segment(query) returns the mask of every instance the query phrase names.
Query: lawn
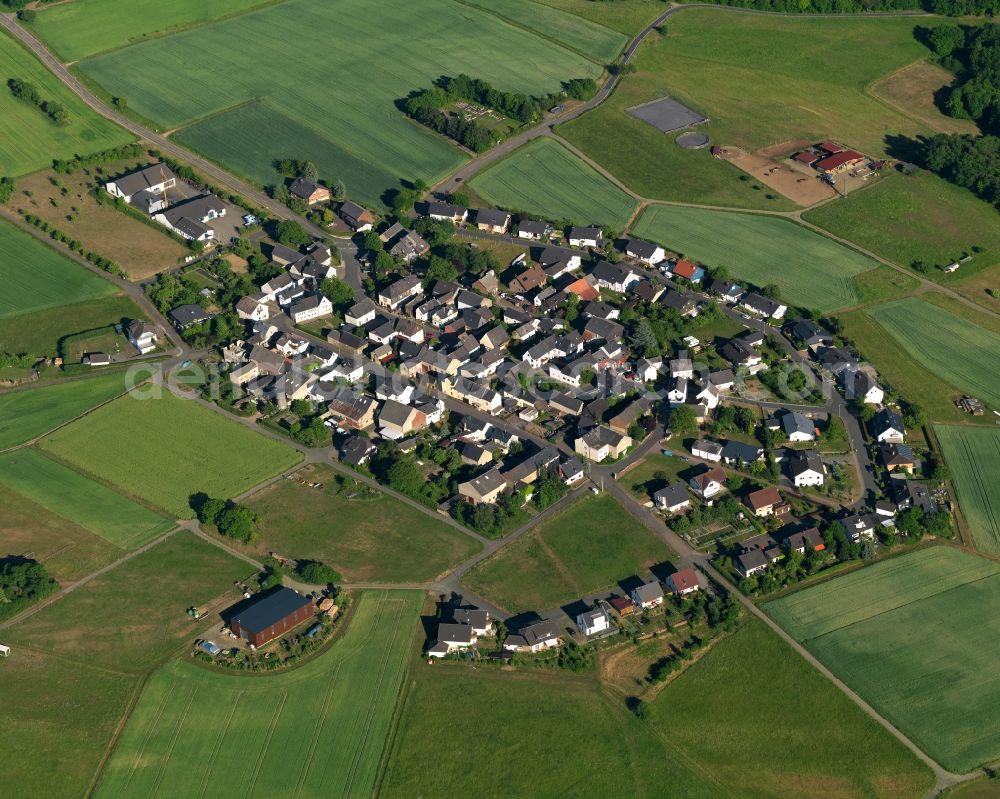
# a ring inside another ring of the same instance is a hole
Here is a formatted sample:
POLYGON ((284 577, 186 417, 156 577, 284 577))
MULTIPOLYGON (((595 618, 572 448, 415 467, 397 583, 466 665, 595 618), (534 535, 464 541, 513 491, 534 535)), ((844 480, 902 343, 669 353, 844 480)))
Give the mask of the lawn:
MULTIPOLYGON (((651 35, 633 60, 638 70, 623 81, 609 101, 558 131, 641 195, 654 198, 740 207, 777 209, 794 207, 789 199, 767 200, 768 191, 730 165, 712 158, 708 150, 684 151, 674 143, 675 135, 665 135, 624 112, 628 108, 669 94, 711 119, 697 128, 715 144, 737 146, 752 152, 784 143, 813 142, 831 138, 875 156, 887 154, 887 137, 930 135, 933 129, 867 94, 870 83, 930 54, 914 37, 915 21, 897 18, 811 18, 793 15, 748 15, 713 9, 688 9, 668 20, 668 36, 651 35)), ((938 25, 938 20, 920 20, 920 25, 938 25)))
POLYGON ((660 472, 666 473, 669 483, 687 482, 679 479, 678 475, 692 468, 692 464, 681 459, 678 453, 684 453, 680 438, 666 444, 675 454, 669 457, 663 455, 659 452, 654 452, 646 456, 633 467, 620 476, 619 480, 640 502, 649 502, 652 498, 651 494, 668 483, 657 479, 653 476, 660 472))
POLYGON ((132 140, 132 135, 93 112, 23 47, 4 31, 0 33, 0 74, 4 79, 17 78, 33 83, 42 99, 59 102, 68 112, 68 124, 61 126, 56 124, 45 114, 27 102, 15 98, 5 85, 0 93, 0 140, 5 144, 0 150, 0 175, 22 175, 51 166, 53 159, 65 159, 114 147, 132 140))
MULTIPOLYGON (((983 328, 941 308, 917 298, 908 298, 868 308, 864 311, 892 336, 901 347, 926 369, 963 392, 969 393, 994 407, 1000 407, 1000 334, 983 328)), ((913 396, 914 400, 922 401, 922 393, 913 396)))
POLYGON ((20 444, 44 433, 84 413, 89 409, 123 393, 125 389, 121 375, 102 375, 86 379, 67 382, 39 388, 26 389, 0 394, 0 450, 20 444))
POLYGON ((919 282, 916 278, 902 272, 887 265, 883 264, 872 270, 855 275, 853 279, 859 302, 866 303, 882 302, 911 294, 920 286, 919 282))
POLYGON ((270 168, 274 158, 314 159, 325 177, 343 180, 351 196, 372 204, 402 179, 436 181, 460 164, 463 156, 454 146, 404 117, 394 102, 446 75, 465 73, 487 80, 500 89, 537 94, 555 90, 568 78, 600 76, 601 65, 489 12, 450 0, 426 0, 418 4, 395 4, 374 27, 368 0, 289 0, 284 3, 134 45, 80 63, 83 73, 115 96, 124 96, 133 110, 171 130, 237 108, 236 112, 180 136, 206 155, 226 164, 248 137, 257 149, 251 163, 233 163, 236 169, 262 183, 275 183, 279 176, 270 168), (250 113, 265 130, 257 136, 231 138, 248 112, 236 107, 260 100, 250 113), (260 48, 277 41, 296 43, 294 58, 262 59, 260 48), (185 82, 174 81, 178 64, 184 64, 186 77, 198 83, 198 92, 190 92, 185 82))
POLYGON ((113 285, 73 262, 27 233, 22 231, 6 220, 0 219, 0 320, 9 319, 27 313, 109 296, 118 292, 113 285))
POLYGON ((1000 576, 999 564, 952 548, 932 547, 908 553, 811 587, 764 605, 766 610, 831 669, 945 768, 962 773, 1000 756, 1000 716, 994 711, 1000 698, 1000 677, 994 665, 1000 654, 1000 576))
POLYGON ((781 218, 674 206, 652 205, 645 210, 631 229, 636 236, 653 240, 711 267, 725 266, 733 277, 751 282, 760 287, 774 283, 780 288, 782 299, 791 304, 828 311, 858 303, 858 290, 852 278, 876 267, 876 262, 814 232, 781 218))
POLYGON ((951 184, 928 171, 909 176, 891 174, 872 185, 804 214, 806 220, 898 264, 909 266, 916 261, 922 261, 933 269, 925 276, 945 285, 952 286, 993 265, 1000 263, 1000 217, 992 206, 978 199, 966 190, 951 184), (945 274, 935 267, 944 267, 966 255, 973 255, 972 259, 953 274, 945 274))
POLYGON ((104 770, 95 797, 199 796, 210 786, 215 797, 278 796, 371 796, 410 655, 422 598, 418 592, 362 593, 345 635, 320 656, 290 672, 249 677, 223 674, 172 660, 150 679, 104 770))
POLYGON ((527 611, 543 611, 615 585, 619 581, 633 576, 650 566, 672 559, 674 554, 643 525, 626 512, 613 498, 606 496, 583 498, 472 569, 462 580, 469 588, 515 614, 527 611))
POLYGON ((86 794, 139 682, 139 677, 84 666, 76 662, 20 647, 14 647, 13 655, 0 666, 0 725, 16 733, 7 736, 0 753, 0 772, 4 775, 5 795, 19 798, 76 799, 86 794))
MULTIPOLYGON (((99 180, 88 170, 66 175, 45 171, 20 179, 17 183, 17 189, 8 206, 43 218, 78 241, 87 249, 98 253, 121 265, 130 280, 142 280, 175 266, 190 250, 168 236, 163 229, 146 224, 96 200, 90 192, 99 180)), ((114 175, 134 168, 134 161, 102 166, 105 175, 114 175)), ((76 8, 78 3, 55 6, 52 10, 76 8)))
POLYGON ((74 0, 74 2, 55 5, 48 8, 43 5, 31 27, 43 39, 66 61, 76 61, 95 54, 112 50, 152 37, 160 36, 175 30, 198 25, 271 3, 276 0, 175 0, 165 3, 160 0, 131 0, 124 6, 117 0, 74 0))
POLYGON ((986 552, 1000 554, 1000 429, 971 429, 964 427, 935 425, 934 430, 944 455, 945 460, 951 471, 961 510, 977 547, 986 552))
POLYGON ((375 497, 347 498, 350 491, 338 492, 336 472, 325 466, 307 466, 292 478, 275 483, 254 496, 248 504, 260 514, 260 552, 277 551, 288 557, 316 559, 333 566, 352 582, 424 582, 433 580, 480 550, 480 544, 456 529, 381 492, 375 497), (298 481, 323 483, 323 489, 309 488, 298 481))
POLYGON ((10 491, 3 494, 4 511, 0 518, 0 558, 15 555, 30 557, 42 563, 52 577, 61 583, 73 582, 120 557, 124 553, 121 549, 82 527, 67 520, 20 494, 10 491))
POLYGON ((142 500, 147 501, 180 518, 191 518, 190 497, 202 491, 213 497, 231 498, 301 461, 301 454, 285 444, 265 437, 191 400, 183 400, 166 391, 159 398, 127 395, 95 411, 84 421, 69 425, 42 440, 42 449, 142 500))
POLYGON ((576 224, 590 224, 623 230, 639 203, 555 140, 543 138, 529 143, 474 177, 469 186, 487 201, 497 206, 534 214, 556 221, 567 220, 576 224))
POLYGON ((753 622, 719 643, 662 691, 647 722, 637 721, 595 673, 578 675, 465 668, 451 665, 417 666, 380 793, 384 798, 459 795, 468 784, 468 764, 494 756, 503 758, 503 779, 478 781, 476 794, 485 797, 527 796, 840 797, 917 797, 931 786, 934 777, 917 759, 760 624, 753 622), (539 753, 544 753, 546 768, 538 769, 539 753), (768 712, 761 712, 762 697, 767 697, 768 712))
POLYGON ((60 516, 123 549, 134 549, 172 528, 173 522, 67 467, 51 460, 33 449, 22 449, 0 455, 0 483, 11 491, 24 496, 60 516))
POLYGON ((182 530, 116 568, 92 580, 5 632, 6 643, 24 645, 91 664, 131 673, 141 673, 157 665, 171 655, 185 638, 194 638, 204 626, 204 622, 195 622, 185 614, 188 607, 214 604, 216 612, 243 598, 233 587, 234 581, 246 579, 254 572, 253 567, 189 532, 182 530))

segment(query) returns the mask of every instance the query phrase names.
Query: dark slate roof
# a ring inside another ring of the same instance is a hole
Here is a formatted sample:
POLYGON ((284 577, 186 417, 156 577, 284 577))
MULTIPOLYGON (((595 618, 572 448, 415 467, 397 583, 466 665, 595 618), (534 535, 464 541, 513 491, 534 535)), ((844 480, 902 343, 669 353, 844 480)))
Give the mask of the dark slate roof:
POLYGON ((733 440, 729 440, 724 443, 722 455, 724 459, 731 459, 744 462, 749 464, 755 462, 760 456, 762 452, 762 448, 756 445, 747 444, 743 442, 733 440))
POLYGON ((502 210, 488 209, 477 209, 476 218, 476 224, 487 224, 493 226, 498 226, 506 225, 510 219, 510 215, 502 210))
POLYGON ((273 591, 261 596, 246 608, 241 610, 231 618, 231 622, 238 622, 241 628, 254 633, 262 633, 276 623, 289 616, 306 605, 310 605, 312 601, 309 597, 303 596, 288 587, 280 587, 273 591))

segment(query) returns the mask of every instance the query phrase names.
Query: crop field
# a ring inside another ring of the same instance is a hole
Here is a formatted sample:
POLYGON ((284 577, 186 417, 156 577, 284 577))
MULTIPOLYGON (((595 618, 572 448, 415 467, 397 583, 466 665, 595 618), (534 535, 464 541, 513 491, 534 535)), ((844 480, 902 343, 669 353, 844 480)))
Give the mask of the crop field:
POLYGON ((867 308, 865 312, 892 336, 923 367, 963 392, 968 393, 995 407, 1000 407, 1000 334, 980 327, 943 309, 917 298, 909 298, 867 308))
POLYGON ((274 2, 274 0, 175 0, 165 3, 160 0, 130 0, 125 6, 116 0, 76 0, 47 8, 42 6, 31 28, 54 49, 64 61, 75 61, 100 53, 116 49, 150 37, 160 36, 173 30, 194 26, 274 2))
MULTIPOLYGON (((558 129, 562 135, 644 197, 750 208, 780 209, 795 206, 724 162, 712 158, 708 150, 687 152, 675 145, 673 136, 665 136, 625 113, 626 109, 668 94, 703 113, 711 120, 697 129, 717 144, 741 147, 749 153, 784 143, 809 142, 832 138, 873 156, 886 155, 888 134, 910 138, 934 133, 934 129, 867 94, 869 84, 930 54, 914 35, 915 21, 896 18, 809 18, 793 15, 746 15, 720 9, 688 9, 668 20, 666 36, 650 35, 637 54, 635 74, 628 75, 605 104, 558 129)), ((937 25, 938 20, 921 20, 920 24, 937 25)))
POLYGON ((183 529, 112 570, 92 580, 4 632, 5 643, 15 643, 122 672, 139 673, 156 666, 174 652, 183 638, 194 638, 205 625, 186 616, 186 608, 212 605, 216 612, 236 602, 243 594, 234 589, 233 582, 246 579, 256 571, 252 566, 183 529))
POLYGON ((526 611, 543 611, 611 586, 640 572, 645 568, 672 559, 673 553, 644 526, 630 515, 610 496, 592 497, 587 496, 552 518, 545 521, 538 528, 476 566, 462 580, 469 588, 515 614, 526 611))
POLYGON ((0 150, 0 175, 18 176, 51 166, 53 158, 69 158, 75 155, 95 152, 131 141, 132 135, 93 112, 4 30, 0 35, 0 75, 4 76, 4 82, 12 76, 34 84, 42 98, 59 102, 68 112, 67 125, 57 125, 34 106, 13 96, 5 85, 0 95, 0 140, 5 144, 0 150))
POLYGON ((766 604, 764 609, 832 670, 936 760, 951 771, 964 772, 1000 756, 1000 721, 994 709, 1000 696, 1000 678, 994 666, 1000 654, 1000 564, 948 547, 930 547, 906 554, 805 589, 766 604))
MULTIPOLYGON (((951 184, 928 171, 909 176, 890 174, 871 186, 806 213, 806 220, 898 264, 909 266, 916 261, 922 261, 932 268, 925 277, 954 288, 979 271, 1000 263, 1000 227, 995 209, 966 190, 951 184), (956 273, 945 274, 934 267, 943 267, 965 256, 973 255, 956 273)), ((982 303, 989 299, 983 294, 982 303)))
POLYGON ((641 722, 625 709, 623 698, 603 683, 603 670, 577 675, 531 671, 472 670, 448 664, 417 665, 380 795, 389 798, 460 795, 468 784, 468 763, 501 751, 505 767, 503 780, 480 780, 475 793, 484 797, 585 795, 590 796, 781 797, 909 797, 923 794, 934 782, 930 770, 759 623, 752 622, 720 642, 667 686, 655 700, 649 720, 641 722), (760 696, 768 696, 770 711, 760 713, 760 696), (546 769, 537 769, 539 752, 545 752, 546 769), (461 753, 460 757, 441 757, 441 752, 461 753))
POLYGON ((936 104, 935 99, 941 89, 948 87, 954 81, 954 74, 938 65, 926 60, 920 60, 874 83, 869 90, 871 94, 893 105, 896 109, 908 114, 937 132, 977 135, 981 132, 975 122, 970 119, 959 119, 944 115, 936 104))
POLYGON ((591 0, 537 0, 540 4, 566 12, 622 33, 633 36, 662 13, 664 9, 660 0, 626 0, 612 4, 596 3, 591 0))
POLYGON ((622 231, 639 203, 556 141, 544 138, 531 142, 475 176, 469 183, 475 192, 494 205, 535 214, 557 221, 565 219, 577 224, 607 225, 622 231))
POLYGON ((335 472, 326 466, 308 466, 294 474, 293 478, 272 484, 247 502, 260 516, 259 528, 262 538, 258 548, 262 552, 276 551, 293 558, 305 557, 322 561, 338 569, 350 582, 423 582, 433 580, 459 563, 477 553, 481 547, 475 540, 452 527, 381 492, 374 497, 348 498, 350 490, 338 491, 335 472), (314 489, 300 484, 298 480, 323 483, 323 489, 314 489))
POLYGON ((693 208, 656 205, 647 207, 631 229, 636 236, 653 240, 690 258, 699 260, 711 267, 725 266, 732 276, 762 286, 774 283, 780 288, 782 300, 790 304, 827 311, 855 304, 858 300, 858 292, 852 277, 876 268, 876 262, 820 235, 784 219, 693 208))
POLYGON ((87 473, 95 475, 133 496, 153 504, 180 518, 192 518, 190 498, 201 491, 218 498, 231 498, 296 464, 302 457, 296 450, 280 442, 265 437, 190 400, 183 400, 164 390, 160 398, 122 397, 96 410, 83 421, 72 424, 43 439, 41 448, 87 473))
POLYGON ((1000 431, 994 428, 982 429, 935 425, 934 430, 943 452, 945 460, 951 470, 962 513, 978 549, 1000 555, 1000 431))
POLYGON ((0 321, 31 312, 108 296, 116 293, 117 289, 111 284, 71 261, 5 220, 0 220, 0 321))
POLYGON ((4 776, 4 793, 13 799, 44 797, 48 799, 76 799, 87 794, 91 782, 139 683, 138 677, 103 669, 90 668, 77 662, 22 647, 15 647, 13 655, 4 662, 0 682, 0 723, 5 729, 17 732, 8 736, 0 752, 0 771, 4 776))
POLYGON ((173 527, 174 523, 160 515, 129 500, 106 487, 46 457, 33 449, 23 449, 0 455, 0 484, 114 544, 123 549, 134 549, 173 527))
POLYGON ((18 445, 46 432, 84 413, 89 409, 124 392, 125 388, 120 375, 103 375, 44 387, 21 390, 0 394, 0 449, 18 445))
MULTIPOLYGON (((461 163, 463 155, 446 141, 406 119, 394 102, 442 76, 464 73, 485 79, 499 88, 536 94, 557 90, 562 82, 573 77, 598 77, 601 65, 490 13, 450 0, 426 0, 418 4, 395 4, 379 25, 372 26, 369 0, 290 0, 255 11, 149 41, 81 62, 82 71, 114 95, 127 98, 130 108, 170 130, 222 113, 220 122, 182 138, 213 159, 226 163, 233 150, 227 139, 237 126, 226 121, 228 111, 253 101, 262 101, 261 123, 281 133, 290 129, 300 131, 288 143, 271 131, 271 142, 251 168, 235 165, 259 182, 276 183, 277 172, 263 179, 274 158, 308 158, 320 163, 325 147, 342 148, 325 161, 323 177, 343 180, 350 195, 372 204, 401 179, 435 181, 461 163), (259 50, 245 43, 296 42, 296 58, 261 60, 259 50), (198 83, 198 93, 172 79, 180 62, 186 65, 186 74, 198 83), (329 175, 324 171, 342 161, 353 162, 329 175)), ((254 137, 258 147, 264 147, 263 138, 254 137)))
POLYGON ((368 797, 372 792, 415 635, 422 596, 415 592, 362 593, 345 635, 321 655, 289 673, 246 677, 221 674, 175 660, 151 677, 103 773, 95 797, 197 796, 210 785, 213 797, 327 796, 368 797))

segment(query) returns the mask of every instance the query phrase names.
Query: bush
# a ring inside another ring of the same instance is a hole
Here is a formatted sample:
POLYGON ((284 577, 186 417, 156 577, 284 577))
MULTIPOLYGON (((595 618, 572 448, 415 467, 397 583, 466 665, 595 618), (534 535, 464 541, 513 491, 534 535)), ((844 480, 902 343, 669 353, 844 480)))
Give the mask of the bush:
POLYGON ((300 561, 297 570, 298 576, 306 583, 317 585, 325 585, 339 582, 343 579, 341 574, 331 567, 319 561, 300 561))

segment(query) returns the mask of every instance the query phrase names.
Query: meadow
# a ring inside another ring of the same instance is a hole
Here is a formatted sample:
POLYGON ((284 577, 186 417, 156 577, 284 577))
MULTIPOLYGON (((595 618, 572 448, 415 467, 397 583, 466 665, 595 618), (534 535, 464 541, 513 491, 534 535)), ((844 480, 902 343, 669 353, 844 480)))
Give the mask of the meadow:
POLYGON ((634 576, 650 566, 672 559, 673 553, 643 525, 626 512, 612 497, 606 496, 581 499, 518 540, 476 566, 463 577, 463 583, 473 591, 489 599, 514 614, 527 611, 543 611, 615 585, 619 581, 634 576))
POLYGON ((294 478, 277 482, 246 501, 260 516, 261 540, 256 548, 262 553, 276 551, 293 558, 306 557, 319 560, 337 569, 350 582, 430 582, 482 549, 476 541, 454 528, 381 492, 373 497, 348 498, 350 490, 339 491, 336 474, 329 466, 306 466, 294 474, 294 478), (323 483, 323 489, 305 487, 298 480, 323 483))
POLYGON ((760 287, 771 283, 779 286, 782 300, 789 304, 826 311, 856 304, 859 292, 852 278, 877 267, 876 262, 814 232, 781 218, 674 206, 653 205, 645 209, 631 229, 636 236, 652 240, 711 267, 724 266, 733 278, 749 281, 760 287))
POLYGON ((160 515, 116 493, 110 489, 46 457, 33 449, 22 449, 0 455, 0 483, 10 490, 24 496, 48 510, 126 550, 136 548, 172 528, 174 523, 160 515))
POLYGON ((459 150, 406 119, 394 103, 443 75, 471 74, 489 81, 498 88, 538 94, 558 89, 567 78, 600 76, 601 65, 493 14, 450 0, 427 0, 419 4, 396 4, 378 26, 372 26, 368 0, 342 0, 334 4, 316 0, 289 0, 283 3, 145 42, 80 62, 83 73, 114 95, 126 97, 131 109, 170 130, 219 114, 223 117, 207 130, 193 133, 190 141, 207 156, 224 163, 232 152, 228 137, 236 128, 225 112, 252 101, 263 101, 261 123, 282 133, 290 127, 312 132, 316 137, 297 136, 287 143, 271 132, 271 143, 256 161, 254 170, 234 165, 261 183, 277 181, 260 179, 277 157, 322 160, 323 149, 332 146, 342 149, 330 159, 354 162, 354 168, 323 177, 343 180, 351 197, 377 204, 385 190, 398 187, 398 179, 436 181, 463 161, 459 150), (258 50, 246 42, 296 42, 296 58, 262 59, 258 50), (189 92, 187 83, 173 80, 177 63, 184 63, 188 77, 198 82, 199 92, 189 92))
POLYGON ((910 797, 926 791, 934 780, 928 769, 758 622, 752 622, 721 641, 664 688, 653 703, 649 720, 639 722, 604 684, 604 666, 582 675, 533 671, 472 670, 451 664, 417 665, 380 794, 387 798, 460 794, 468 779, 468 765, 498 753, 504 761, 503 779, 478 781, 476 794, 484 797, 581 795, 598 796, 771 797, 910 797), (536 768, 543 751, 547 768, 536 768), (762 697, 767 697, 768 712, 761 712, 762 697))
POLYGON ((141 673, 159 664, 173 653, 185 638, 194 638, 205 625, 186 616, 187 607, 213 604, 216 612, 243 598, 234 588, 234 581, 247 579, 256 571, 252 566, 183 529, 112 570, 97 577, 4 632, 5 643, 27 646, 92 665, 127 673, 141 673))
POLYGON ((493 205, 534 214, 556 221, 567 220, 576 224, 590 224, 623 230, 639 203, 555 140, 540 138, 527 144, 472 178, 469 185, 478 194, 493 205))
POLYGON ((766 604, 764 609, 831 669, 940 764, 961 773, 1000 756, 1000 721, 994 711, 1000 692, 1000 679, 993 665, 1000 654, 1000 565, 950 547, 929 547, 899 556, 805 589, 766 604))
POLYGON ((0 394, 0 449, 8 448, 28 441, 84 413, 89 409, 125 392, 122 375, 101 375, 85 379, 36 388, 24 389, 0 394))
POLYGON ((0 320, 12 318, 27 313, 114 295, 117 290, 112 284, 66 258, 56 251, 5 220, 0 220, 0 320))
POLYGON ((41 441, 41 448, 86 473, 92 474, 131 495, 163 509, 178 518, 193 518, 189 498, 200 491, 217 498, 231 498, 298 463, 302 456, 291 447, 258 434, 192 400, 183 400, 165 390, 159 398, 123 397, 94 411, 84 420, 61 429, 41 441))
MULTIPOLYGON (((626 77, 607 103, 558 129, 562 135, 644 197, 750 208, 780 209, 793 206, 789 200, 768 198, 769 192, 730 165, 712 158, 708 150, 682 151, 674 142, 674 135, 664 135, 624 112, 628 108, 668 94, 711 119, 697 128, 716 144, 738 146, 750 152, 785 143, 791 149, 798 143, 833 139, 877 157, 888 153, 887 135, 911 137, 931 134, 933 129, 869 95, 866 88, 874 81, 928 55, 929 51, 913 37, 914 21, 895 18, 809 18, 793 15, 751 15, 716 9, 688 9, 668 20, 666 36, 651 35, 636 54, 636 72, 626 77)), ((921 26, 939 24, 933 19, 920 21, 921 26)))
MULTIPOLYGON (((917 298, 909 298, 867 308, 865 312, 926 370, 931 372, 961 391, 968 393, 995 407, 1000 407, 1000 333, 988 330, 937 306, 917 298)), ((923 396, 922 392, 913 396, 919 400, 923 396)))
POLYGON ((971 429, 964 427, 934 425, 934 431, 951 472, 961 511, 978 549, 995 554, 1000 554, 1000 429, 971 429))
POLYGON ((620 0, 611 4, 602 2, 596 3, 591 0, 536 0, 540 4, 569 13, 632 37, 664 11, 663 4, 658 0, 620 0))
MULTIPOLYGON (((886 259, 907 267, 919 260, 932 267, 925 277, 953 288, 978 271, 1000 263, 1000 227, 996 210, 964 189, 953 185, 927 171, 909 176, 890 174, 870 186, 804 214, 804 219, 840 237, 845 238, 886 259), (972 255, 972 259, 954 273, 945 275, 939 269, 965 256, 972 255)), ((983 293, 982 303, 989 299, 983 293)))
POLYGON ((70 158, 77 154, 88 154, 127 143, 134 138, 129 133, 92 111, 24 48, 4 31, 0 31, 0 73, 5 79, 18 78, 34 84, 42 98, 60 103, 68 111, 67 125, 57 125, 46 115, 30 104, 14 97, 5 85, 0 93, 0 139, 5 145, 0 150, 0 175, 18 176, 51 166, 53 159, 70 158))
POLYGON ((182 661, 171 661, 151 677, 102 774, 95 797, 198 796, 210 785, 213 797, 276 796, 371 796, 410 654, 422 598, 418 592, 369 592, 361 594, 345 634, 321 655, 290 672, 248 677, 213 672, 182 661))

